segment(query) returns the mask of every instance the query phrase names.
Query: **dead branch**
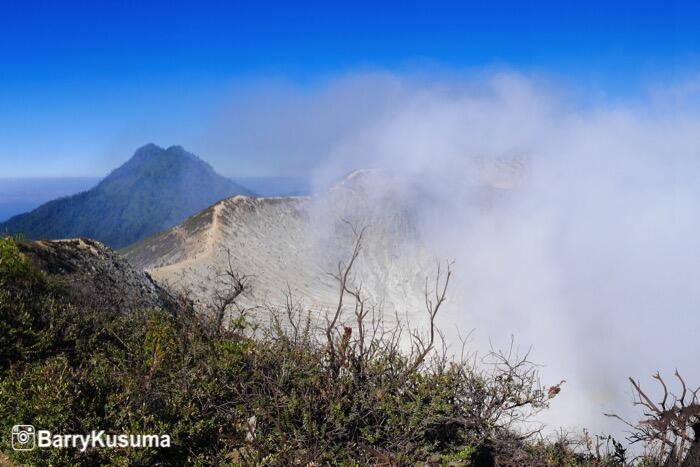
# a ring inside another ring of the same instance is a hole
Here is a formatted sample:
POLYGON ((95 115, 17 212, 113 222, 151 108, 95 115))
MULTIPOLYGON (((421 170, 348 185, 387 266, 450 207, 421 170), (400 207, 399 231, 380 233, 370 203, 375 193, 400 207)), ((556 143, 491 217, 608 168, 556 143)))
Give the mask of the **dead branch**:
POLYGON ((235 270, 232 261, 230 250, 226 248, 227 260, 227 265, 225 269, 217 275, 218 284, 214 292, 213 305, 214 332, 219 333, 223 331, 225 317, 229 309, 236 304, 239 297, 243 294, 249 291, 250 276, 244 275, 235 270))
POLYGON ((412 336, 414 344, 417 354, 414 356, 412 364, 406 369, 405 375, 412 373, 422 365, 428 355, 434 348, 436 329, 436 319, 438 312, 445 301, 447 296, 447 290, 452 274, 452 262, 446 262, 446 273, 443 279, 440 263, 438 266, 435 281, 434 298, 431 298, 431 293, 428 289, 428 280, 426 277, 426 284, 424 292, 425 304, 428 317, 428 333, 427 340, 420 335, 419 332, 414 332, 412 336))
POLYGON ((642 408, 642 414, 644 418, 635 423, 630 422, 615 414, 604 414, 624 422, 631 430, 627 439, 632 443, 643 443, 652 451, 652 455, 661 463, 681 463, 683 459, 689 456, 689 449, 695 439, 695 434, 693 428, 700 420, 700 405, 697 394, 700 388, 689 390, 684 380, 676 369, 674 375, 680 384, 680 394, 676 395, 670 390, 668 385, 659 372, 651 376, 660 384, 662 392, 661 400, 659 404, 654 403, 641 386, 639 382, 629 378, 633 388, 633 404, 642 408))
POLYGON ((351 275, 352 269, 362 249, 364 235, 367 227, 364 227, 358 230, 354 225, 347 221, 344 221, 352 230, 354 237, 353 247, 351 256, 347 262, 340 261, 338 264, 338 272, 335 274, 330 274, 338 281, 339 287, 339 293, 337 306, 330 320, 327 320, 326 330, 325 331, 328 349, 329 358, 333 367, 338 358, 334 340, 333 333, 336 329, 340 317, 342 313, 345 295, 350 291, 348 286, 351 275))

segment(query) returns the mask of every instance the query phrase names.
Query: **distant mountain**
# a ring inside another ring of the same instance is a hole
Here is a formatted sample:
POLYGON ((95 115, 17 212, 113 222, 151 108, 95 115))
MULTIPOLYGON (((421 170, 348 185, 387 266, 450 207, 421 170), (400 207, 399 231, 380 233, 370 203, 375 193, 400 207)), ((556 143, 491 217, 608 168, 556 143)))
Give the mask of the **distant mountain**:
POLYGON ((82 193, 48 202, 28 213, 15 216, 0 225, 0 231, 23 235, 31 239, 49 239, 79 237, 90 237, 114 248, 120 248, 178 224, 182 220, 222 199, 239 194, 252 194, 249 190, 216 173, 210 165, 177 145, 164 149, 153 144, 149 144, 137 150, 131 159, 111 173, 95 187, 82 193))

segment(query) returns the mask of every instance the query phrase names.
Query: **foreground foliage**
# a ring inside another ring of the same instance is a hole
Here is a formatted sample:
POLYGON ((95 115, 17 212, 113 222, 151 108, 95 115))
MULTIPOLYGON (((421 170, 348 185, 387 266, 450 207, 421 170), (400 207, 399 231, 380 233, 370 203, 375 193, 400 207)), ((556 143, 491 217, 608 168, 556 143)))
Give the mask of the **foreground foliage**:
POLYGON ((385 326, 352 283, 351 269, 360 247, 359 241, 348 263, 339 265, 340 301, 321 328, 291 297, 284 309, 270 310, 271 324, 257 329, 247 324, 244 310, 234 313, 235 298, 245 290, 245 280, 230 270, 222 275, 231 292, 218 294, 216 303, 232 321, 222 322, 223 313, 200 313, 184 298, 177 314, 156 309, 125 315, 68 304, 61 288, 27 265, 12 239, 0 239, 0 430, 6 434, 14 424, 29 423, 56 433, 86 433, 98 429, 111 433, 170 434, 173 446, 165 449, 89 449, 85 452, 67 449, 42 449, 15 453, 4 436, 0 449, 13 462, 48 465, 210 465, 233 464, 264 465, 404 465, 408 464, 515 465, 621 465, 625 450, 579 450, 566 439, 547 443, 528 422, 534 413, 545 409, 560 387, 541 387, 534 364, 512 351, 493 353, 479 365, 467 359, 451 359, 440 348, 434 318, 444 300, 450 271, 437 279, 433 290, 426 289, 429 329, 423 334, 395 326, 385 326), (349 304, 350 317, 342 314, 349 304))

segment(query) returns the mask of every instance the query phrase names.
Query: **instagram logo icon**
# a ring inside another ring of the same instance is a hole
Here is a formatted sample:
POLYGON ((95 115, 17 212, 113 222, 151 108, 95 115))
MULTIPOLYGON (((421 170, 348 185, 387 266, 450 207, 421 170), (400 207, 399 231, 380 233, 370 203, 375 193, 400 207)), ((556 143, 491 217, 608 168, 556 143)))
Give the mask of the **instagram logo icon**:
POLYGON ((30 425, 16 425, 12 427, 12 448, 17 451, 24 451, 33 450, 36 445, 36 432, 34 426, 30 425))

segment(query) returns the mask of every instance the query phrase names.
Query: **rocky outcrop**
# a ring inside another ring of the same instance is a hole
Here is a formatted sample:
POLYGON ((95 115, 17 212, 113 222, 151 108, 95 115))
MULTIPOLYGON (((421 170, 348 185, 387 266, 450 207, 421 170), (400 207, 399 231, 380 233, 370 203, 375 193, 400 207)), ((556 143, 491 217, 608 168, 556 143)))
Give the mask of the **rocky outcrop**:
POLYGON ((18 247, 31 266, 44 272, 55 283, 64 289, 70 302, 84 308, 100 309, 109 312, 127 313, 144 308, 161 308, 174 313, 176 308, 176 301, 146 273, 133 267, 113 250, 94 240, 82 238, 65 240, 43 241, 19 241, 18 247))

